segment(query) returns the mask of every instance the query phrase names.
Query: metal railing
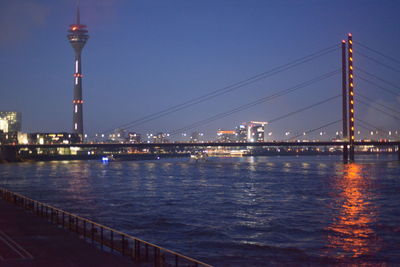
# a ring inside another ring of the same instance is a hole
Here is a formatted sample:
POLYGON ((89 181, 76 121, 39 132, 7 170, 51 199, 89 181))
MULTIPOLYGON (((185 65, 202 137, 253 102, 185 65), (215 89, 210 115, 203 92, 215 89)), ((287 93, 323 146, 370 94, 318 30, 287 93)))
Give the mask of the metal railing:
POLYGON ((32 212, 64 228, 76 233, 89 242, 101 248, 108 248, 111 252, 118 253, 124 256, 130 257, 133 261, 146 263, 146 266, 151 265, 156 267, 181 266, 201 266, 212 267, 210 265, 170 250, 145 241, 84 218, 32 199, 6 189, 0 188, 0 197, 5 200, 32 212))

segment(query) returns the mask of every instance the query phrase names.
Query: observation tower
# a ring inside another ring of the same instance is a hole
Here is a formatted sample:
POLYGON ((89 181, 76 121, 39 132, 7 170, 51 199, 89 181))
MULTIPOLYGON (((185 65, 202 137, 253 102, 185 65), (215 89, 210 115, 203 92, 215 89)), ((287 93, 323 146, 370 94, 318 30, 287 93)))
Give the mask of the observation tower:
POLYGON ((80 135, 82 142, 84 137, 83 124, 83 109, 82 86, 82 77, 83 79, 81 64, 81 54, 82 50, 86 43, 89 37, 86 25, 82 25, 80 22, 80 14, 79 7, 77 7, 76 23, 69 26, 68 33, 67 37, 69 41, 74 49, 75 55, 75 66, 74 79, 73 102, 73 119, 72 132, 80 135))

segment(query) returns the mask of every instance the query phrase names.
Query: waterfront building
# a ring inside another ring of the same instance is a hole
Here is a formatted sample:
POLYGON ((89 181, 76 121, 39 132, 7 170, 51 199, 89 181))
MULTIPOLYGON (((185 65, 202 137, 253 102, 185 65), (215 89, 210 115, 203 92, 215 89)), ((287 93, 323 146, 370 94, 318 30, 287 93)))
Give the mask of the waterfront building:
POLYGON ((246 123, 242 123, 242 124, 236 127, 236 131, 237 139, 238 142, 246 142, 247 140, 247 127, 246 123))
POLYGON ((131 143, 141 143, 141 134, 134 132, 129 132, 128 135, 128 142, 131 143))
POLYGON ((114 142, 123 143, 126 141, 126 132, 125 130, 121 128, 116 128, 113 133, 109 135, 110 141, 114 142))
POLYGON ((80 17, 79 8, 78 6, 76 17, 76 23, 69 26, 68 33, 67 37, 73 48, 75 53, 74 76, 74 81, 73 106, 73 119, 72 132, 79 135, 82 141, 84 136, 83 123, 83 108, 82 85, 82 79, 81 54, 82 50, 86 43, 89 37, 88 32, 86 28, 88 26, 80 24, 80 17))
POLYGON ((21 112, 11 111, 0 111, 0 132, 6 133, 13 132, 20 132, 21 130, 21 119, 22 117, 21 112))
POLYGON ((197 132, 192 132, 190 136, 190 141, 188 142, 195 143, 201 142, 201 138, 205 135, 202 133, 200 133, 196 131, 197 132))
POLYGON ((250 142, 264 142, 265 140, 265 125, 268 123, 266 122, 251 121, 247 126, 247 141, 250 142))
POLYGON ((4 132, 0 131, 0 145, 5 144, 17 144, 18 142, 18 132, 12 131, 14 132, 4 132))
POLYGON ((217 140, 220 142, 235 142, 237 139, 236 131, 228 130, 218 130, 217 133, 217 140))
POLYGON ((169 141, 169 135, 168 133, 164 133, 160 132, 153 136, 153 142, 156 143, 168 143, 169 141))
POLYGON ((63 132, 59 133, 31 133, 27 134, 28 143, 31 144, 71 144, 78 143, 82 140, 81 139, 80 135, 77 133, 68 133, 63 132))

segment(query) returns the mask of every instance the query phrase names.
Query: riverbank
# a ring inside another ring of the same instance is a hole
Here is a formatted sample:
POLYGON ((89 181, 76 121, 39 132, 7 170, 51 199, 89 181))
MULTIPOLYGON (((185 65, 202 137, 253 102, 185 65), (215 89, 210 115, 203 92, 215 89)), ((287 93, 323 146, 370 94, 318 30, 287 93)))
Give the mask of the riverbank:
POLYGON ((100 250, 92 246, 87 242, 72 233, 60 228, 44 219, 36 216, 32 213, 26 212, 20 207, 11 204, 0 198, 0 266, 16 266, 20 267, 31 266, 102 266, 139 266, 128 259, 117 255, 100 250))

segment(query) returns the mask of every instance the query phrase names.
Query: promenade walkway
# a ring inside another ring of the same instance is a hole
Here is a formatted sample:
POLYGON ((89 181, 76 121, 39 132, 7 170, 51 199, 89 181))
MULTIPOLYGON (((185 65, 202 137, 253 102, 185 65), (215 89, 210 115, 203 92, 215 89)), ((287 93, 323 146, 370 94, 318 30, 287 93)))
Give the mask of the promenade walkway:
POLYGON ((102 251, 96 248, 79 237, 77 234, 69 232, 19 207, 0 199, 0 267, 48 266, 67 267, 78 266, 135 266, 134 262, 127 258, 102 251))

